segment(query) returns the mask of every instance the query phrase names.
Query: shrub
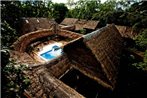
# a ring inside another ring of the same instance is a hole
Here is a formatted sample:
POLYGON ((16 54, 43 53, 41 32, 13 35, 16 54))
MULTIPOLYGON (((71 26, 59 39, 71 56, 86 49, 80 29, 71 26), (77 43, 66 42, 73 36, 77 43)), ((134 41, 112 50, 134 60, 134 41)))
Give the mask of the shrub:
POLYGON ((143 32, 138 35, 135 39, 136 45, 139 50, 143 51, 147 50, 147 30, 146 28, 143 32))
POLYGON ((144 58, 143 62, 135 63, 131 64, 134 66, 138 68, 139 69, 141 69, 147 71, 147 49, 144 54, 144 58))
MULTIPOLYGON (((16 61, 10 60, 9 61, 9 57, 7 58, 6 58, 8 62, 7 63, 5 62, 2 63, 2 71, 1 69, 2 73, 2 98, 22 98, 24 91, 28 86, 30 82, 29 78, 25 75, 24 71, 27 69, 26 65, 18 64, 14 62, 16 61)), ((1 51, 2 57, 2 61, 3 61, 5 56, 9 56, 10 55, 5 55, 4 52, 1 51)))

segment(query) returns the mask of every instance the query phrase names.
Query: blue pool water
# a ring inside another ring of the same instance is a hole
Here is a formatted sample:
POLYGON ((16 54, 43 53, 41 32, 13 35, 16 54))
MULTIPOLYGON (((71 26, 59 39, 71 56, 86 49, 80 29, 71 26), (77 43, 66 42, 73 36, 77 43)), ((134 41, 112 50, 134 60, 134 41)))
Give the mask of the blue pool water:
POLYGON ((40 56, 44 58, 44 59, 48 61, 49 60, 51 60, 62 54, 62 49, 59 47, 55 45, 55 46, 52 47, 52 49, 46 52, 41 54, 40 56))
POLYGON ((48 51, 40 55, 42 56, 42 57, 48 60, 50 60, 56 57, 54 55, 53 57, 50 53, 50 51, 48 51))

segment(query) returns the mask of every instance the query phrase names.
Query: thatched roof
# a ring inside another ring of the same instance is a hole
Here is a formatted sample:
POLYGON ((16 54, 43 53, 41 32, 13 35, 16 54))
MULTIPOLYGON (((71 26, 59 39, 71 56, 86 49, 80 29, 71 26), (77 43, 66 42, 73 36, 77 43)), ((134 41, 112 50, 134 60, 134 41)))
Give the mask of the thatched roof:
POLYGON ((73 18, 66 18, 59 24, 64 25, 71 25, 75 24, 78 20, 79 19, 73 18))
POLYGON ((56 22, 47 18, 23 18, 21 24, 21 28, 20 32, 23 34, 30 32, 31 32, 42 29, 51 29, 53 24, 54 23, 56 22))
POLYGON ((88 46, 92 51, 92 52, 100 63, 101 63, 102 68, 106 75, 108 79, 112 84, 113 86, 115 85, 118 71, 119 61, 120 60, 119 57, 121 53, 121 51, 123 47, 123 40, 117 29, 116 29, 114 25, 108 25, 108 26, 101 29, 96 32, 96 31, 86 36, 85 37, 85 41, 88 46))
POLYGON ((99 22, 100 21, 88 20, 84 26, 84 28, 89 29, 95 30, 99 22))
POLYGON ((119 61, 119 55, 121 54, 122 46, 122 38, 118 31, 113 24, 103 28, 99 30, 93 32, 84 36, 84 39, 80 39, 73 42, 64 47, 64 49, 70 59, 74 62, 76 67, 80 69, 83 73, 91 77, 91 78, 98 77, 94 79, 100 83, 100 84, 104 86, 112 89, 115 88, 116 80, 118 71, 119 61), (87 71, 84 71, 85 70, 87 71))
POLYGON ((27 89, 28 94, 32 97, 30 98, 48 98, 52 97, 61 98, 84 98, 84 97, 72 88, 60 81, 58 78, 68 70, 72 65, 72 64, 64 54, 63 56, 59 58, 52 61, 53 62, 48 62, 44 64, 41 65, 41 64, 37 67, 33 67, 32 70, 27 71, 27 73, 30 79, 31 79, 31 83, 29 87, 27 89))
POLYGON ((96 59, 90 49, 86 46, 85 45, 83 42, 83 38, 79 38, 81 39, 76 40, 64 47, 65 54, 66 52, 69 59, 70 59, 74 66, 74 68, 78 69, 81 72, 87 76, 93 79, 99 83, 100 84, 107 88, 111 89, 112 88, 110 84, 109 86, 109 82, 105 75, 102 73, 104 73, 101 66, 100 65, 100 64, 96 59))
POLYGON ((10 53, 10 58, 13 58, 14 61, 16 61, 16 63, 21 64, 26 64, 30 66, 31 65, 39 64, 39 62, 35 61, 28 53, 24 52, 22 52, 11 50, 10 53))
POLYGON ((87 21, 83 19, 80 20, 75 23, 75 30, 79 30, 83 29, 85 24, 86 24, 87 21))
POLYGON ((61 23, 61 25, 67 25, 65 26, 71 25, 75 25, 75 30, 80 30, 86 28, 84 29, 88 29, 95 30, 98 25, 99 21, 91 20, 78 19, 72 18, 65 18, 61 23))
POLYGON ((80 19, 82 20, 77 21, 75 25, 76 26, 75 30, 80 30, 86 28, 84 29, 88 29, 95 30, 98 25, 99 21, 90 20, 86 21, 88 20, 84 20, 80 19))
POLYGON ((116 27, 120 33, 122 37, 133 38, 138 34, 138 33, 134 31, 132 27, 124 26, 116 25, 116 27))

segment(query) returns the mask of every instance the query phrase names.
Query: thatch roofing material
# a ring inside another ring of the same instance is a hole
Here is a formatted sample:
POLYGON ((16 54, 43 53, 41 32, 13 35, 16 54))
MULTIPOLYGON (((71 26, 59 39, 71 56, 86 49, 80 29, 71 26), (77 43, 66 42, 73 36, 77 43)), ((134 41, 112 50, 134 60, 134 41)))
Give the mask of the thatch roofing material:
POLYGON ((98 25, 99 21, 91 20, 78 19, 72 18, 66 18, 59 24, 68 26, 72 25, 75 25, 75 30, 80 30, 85 28, 86 29, 90 29, 95 30, 98 25))
POLYGON ((109 82, 104 74, 104 73, 100 65, 100 63, 99 63, 91 52, 92 51, 88 49, 83 42, 83 38, 79 38, 78 40, 73 41, 64 47, 64 51, 67 55, 71 62, 73 62, 74 67, 80 71, 87 76, 95 80, 100 84, 107 88, 112 88, 109 84, 109 82))
POLYGON ((45 69, 42 67, 38 67, 40 68, 35 69, 37 68, 33 68, 32 70, 27 70, 26 73, 28 76, 30 80, 30 84, 28 88, 26 89, 27 93, 30 97, 27 98, 47 98, 48 95, 46 94, 44 88, 42 87, 42 83, 40 82, 39 77, 37 73, 37 70, 41 69, 45 69))
POLYGON ((126 26, 124 26, 116 25, 116 27, 120 33, 122 37, 134 38, 138 33, 133 30, 133 28, 126 26))
POLYGON ((50 62, 47 63, 49 64, 45 64, 45 66, 48 70, 48 72, 49 72, 54 76, 57 78, 61 77, 61 75, 63 75, 66 71, 72 67, 72 63, 71 63, 68 58, 64 53, 62 56, 57 58, 58 59, 55 59, 50 62))
POLYGON ((54 77, 46 71, 44 70, 38 70, 37 74, 39 75, 40 83, 41 81, 42 85, 44 88, 47 94, 49 94, 50 97, 63 98, 86 98, 80 94, 70 87, 54 77))
POLYGON ((41 28, 39 29, 48 29, 52 28, 52 24, 56 21, 51 20, 47 18, 38 18, 39 22, 39 28, 37 29, 41 28))
POLYGON ((87 21, 85 20, 80 20, 76 22, 75 26, 75 30, 79 30, 83 29, 85 24, 86 24, 87 21))
POLYGON ((118 70, 119 62, 119 56, 121 53, 123 43, 122 38, 118 31, 115 27, 114 25, 111 25, 107 26, 84 36, 84 40, 81 38, 77 40, 73 41, 65 46, 64 49, 64 50, 68 57, 82 73, 87 74, 87 76, 92 77, 105 87, 112 89, 116 88, 115 87, 118 70))
POLYGON ((86 98, 80 94, 70 87, 62 82, 56 78, 49 72, 48 71, 46 67, 44 66, 40 66, 38 67, 31 69, 33 70, 28 70, 27 73, 28 74, 30 79, 31 79, 31 83, 27 89, 28 92, 32 98, 54 98, 52 97, 61 98, 86 98))
POLYGON ((65 30, 60 30, 62 31, 59 31, 58 35, 62 36, 73 39, 78 39, 76 38, 82 37, 82 34, 77 33, 65 30))
POLYGON ((123 42, 122 38, 118 31, 115 27, 114 25, 110 25, 106 27, 105 27, 100 30, 98 30, 96 34, 93 37, 92 34, 95 34, 91 32, 91 37, 86 37, 85 35, 85 40, 84 40, 86 44, 91 50, 92 52, 100 63, 101 63, 102 68, 104 71, 107 77, 114 87, 114 84, 115 86, 118 71, 119 61, 119 56, 121 53, 122 48, 123 46, 122 42, 123 42))
POLYGON ((12 50, 10 52, 10 58, 11 58, 15 61, 17 61, 15 62, 19 64, 23 64, 32 65, 39 64, 39 62, 35 61, 30 55, 25 52, 21 52, 12 50))
POLYGON ((31 32, 42 29, 51 29, 52 28, 52 24, 56 22, 47 18, 23 18, 22 21, 21 31, 19 31, 23 34, 27 34, 25 33, 31 32))
POLYGON ((100 21, 88 20, 84 26, 84 28, 89 29, 95 30, 99 22, 100 21))
POLYGON ((79 19, 73 18, 66 18, 59 24, 64 25, 71 25, 75 24, 78 20, 79 19))
POLYGON ((80 30, 86 28, 84 29, 88 29, 95 30, 98 25, 99 21, 90 20, 86 21, 88 20, 83 20, 81 19, 75 23, 75 28, 76 26, 75 30, 80 30))

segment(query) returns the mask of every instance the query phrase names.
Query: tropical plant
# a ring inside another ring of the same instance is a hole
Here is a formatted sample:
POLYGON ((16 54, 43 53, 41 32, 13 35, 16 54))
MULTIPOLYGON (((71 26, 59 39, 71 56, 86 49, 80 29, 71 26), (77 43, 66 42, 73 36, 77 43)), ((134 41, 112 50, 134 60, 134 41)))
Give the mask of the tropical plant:
POLYGON ((134 63, 132 65, 139 69, 147 71, 147 49, 144 53, 144 58, 142 62, 134 63))
POLYGON ((69 17, 72 17, 82 19, 91 19, 92 18, 92 14, 96 12, 96 8, 98 7, 99 3, 99 1, 95 0, 79 0, 79 1, 75 3, 75 8, 70 10, 68 14, 69 17))
POLYGON ((24 91, 28 86, 30 82, 29 78, 24 74, 24 72, 27 68, 26 65, 18 64, 14 62, 16 61, 10 60, 9 59, 9 53, 3 50, 1 50, 2 58, 2 64, 1 68, 2 66, 1 72, 2 70, 2 82, 1 80, 2 86, 1 84, 2 88, 2 98, 22 98, 22 97, 24 98, 24 94, 23 96, 24 91), (6 62, 3 61, 8 61, 6 62))
POLYGON ((139 50, 143 51, 147 50, 147 30, 146 28, 143 32, 138 35, 135 39, 136 45, 139 50))
POLYGON ((61 4, 56 3, 54 4, 53 5, 53 16, 56 22, 60 23, 65 17, 68 10, 68 8, 64 5, 66 4, 60 3, 61 4))
POLYGON ((9 24, 5 21, 3 23, 2 21, 1 28, 1 44, 2 42, 1 46, 2 44, 2 49, 8 47, 9 48, 14 41, 18 38, 18 36, 15 29, 11 28, 9 24))

